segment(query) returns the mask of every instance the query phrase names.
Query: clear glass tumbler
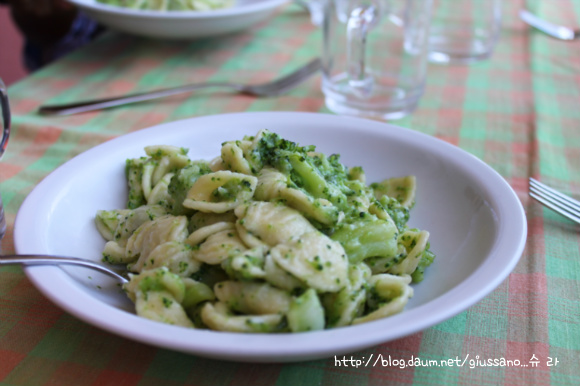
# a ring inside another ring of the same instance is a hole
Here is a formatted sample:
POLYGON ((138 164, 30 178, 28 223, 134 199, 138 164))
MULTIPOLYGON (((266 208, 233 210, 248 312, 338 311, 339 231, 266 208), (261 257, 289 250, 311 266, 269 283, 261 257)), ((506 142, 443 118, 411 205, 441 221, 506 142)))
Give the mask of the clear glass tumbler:
POLYGON ((316 26, 321 26, 323 21, 324 15, 324 7, 326 0, 294 0, 295 3, 301 6, 307 10, 310 14, 311 22, 316 26))
POLYGON ((492 55, 501 31, 502 7, 502 0, 434 0, 429 41, 430 47, 429 60, 436 63, 455 64, 468 64, 480 61, 488 58, 492 55))
MULTIPOLYGON (((2 129, 0 139, 0 160, 1 160, 7 145, 10 132, 10 112, 7 92, 6 87, 0 77, 0 111, 2 118, 2 129)), ((5 233, 6 229, 6 225, 4 213, 4 209, 2 200, 0 195, 0 240, 2 239, 5 233)))
POLYGON ((432 0, 328 0, 325 4, 325 16, 323 22, 323 74, 322 89, 327 107, 334 113, 381 119, 399 119, 415 110, 424 91, 428 50, 428 31, 431 13, 432 0))

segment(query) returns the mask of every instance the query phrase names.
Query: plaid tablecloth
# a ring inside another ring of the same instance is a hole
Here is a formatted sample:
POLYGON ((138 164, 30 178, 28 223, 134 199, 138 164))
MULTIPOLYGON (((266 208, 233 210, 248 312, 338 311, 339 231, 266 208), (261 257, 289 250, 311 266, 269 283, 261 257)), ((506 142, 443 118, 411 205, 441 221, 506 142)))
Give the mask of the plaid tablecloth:
MULTIPOLYGON (((492 59, 472 66, 430 66, 426 92, 416 113, 395 123, 441 138, 477 156, 498 171, 514 188, 527 211, 529 231, 525 252, 512 274, 490 295, 460 315, 417 334, 343 357, 293 364, 254 364, 217 361, 160 349, 115 336, 84 323, 62 311, 36 290, 18 267, 0 267, 0 385, 325 385, 580 385, 580 227, 547 210, 527 196, 528 177, 533 176, 580 199, 580 44, 556 41, 528 28, 518 17, 519 8, 526 6, 546 19, 572 26, 580 25, 580 1, 558 0, 530 1, 512 0, 503 2, 504 23, 500 42, 492 59), (468 366, 355 366, 339 359, 358 359, 372 354, 397 359, 436 360, 462 358, 520 361, 521 366, 468 366)), ((62 118, 38 116, 36 110, 40 103, 69 101, 200 81, 230 79, 232 74, 255 82, 268 80, 292 69, 319 53, 321 34, 301 8, 289 4, 273 18, 242 34, 194 42, 161 42, 109 33, 81 50, 9 87, 13 111, 13 132, 7 154, 0 165, 0 189, 6 208, 8 231, 1 248, 5 254, 14 253, 12 234, 15 216, 25 197, 47 174, 72 157, 111 138, 157 124, 194 116, 241 111, 303 111, 326 112, 318 78, 314 78, 283 97, 266 99, 222 93, 198 92, 195 97, 177 96, 161 101, 62 118)))

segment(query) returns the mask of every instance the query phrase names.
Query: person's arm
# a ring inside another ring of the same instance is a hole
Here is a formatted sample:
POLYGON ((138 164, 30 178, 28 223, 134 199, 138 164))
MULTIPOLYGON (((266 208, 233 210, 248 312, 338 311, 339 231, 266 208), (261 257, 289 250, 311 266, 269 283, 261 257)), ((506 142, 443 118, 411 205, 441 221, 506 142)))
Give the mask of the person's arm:
POLYGON ((10 6, 12 18, 22 33, 28 40, 37 44, 50 44, 56 42, 67 34, 78 12, 75 6, 63 0, 0 0, 5 2, 10 6))

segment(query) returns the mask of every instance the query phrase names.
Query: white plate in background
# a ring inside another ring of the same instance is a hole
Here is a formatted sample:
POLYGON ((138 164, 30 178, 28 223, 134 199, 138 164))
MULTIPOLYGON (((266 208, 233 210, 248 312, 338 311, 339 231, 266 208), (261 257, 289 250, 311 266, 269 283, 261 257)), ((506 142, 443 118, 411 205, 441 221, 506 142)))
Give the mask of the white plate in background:
POLYGON ((339 329, 293 334, 244 334, 190 329, 158 323, 134 315, 133 306, 112 279, 84 268, 40 266, 25 268, 26 274, 42 293, 69 313, 97 327, 128 338, 157 346, 208 357, 232 360, 261 362, 306 360, 348 353, 412 334, 446 320, 473 305, 494 290, 510 273, 520 258, 526 239, 526 217, 517 196, 501 176, 480 160, 459 148, 427 135, 392 125, 370 120, 325 114, 280 112, 213 115, 167 123, 113 139, 77 156, 46 177, 25 200, 17 216, 14 235, 17 252, 68 255, 100 261, 104 242, 95 227, 94 217, 97 210, 123 208, 126 202, 125 159, 144 155, 144 146, 162 144, 188 147, 191 159, 210 159, 219 154, 222 142, 256 134, 259 129, 268 129, 302 145, 316 144, 318 151, 341 154, 341 161, 348 166, 363 166, 369 183, 387 178, 412 174, 417 177, 416 206, 412 209, 409 225, 430 231, 431 249, 438 256, 426 272, 424 281, 414 286, 415 294, 403 312, 385 319, 339 329))
POLYGON ((290 0, 237 0, 232 7, 207 11, 168 11, 138 10, 109 5, 100 3, 95 0, 67 0, 82 10, 89 16, 103 25, 111 29, 140 36, 165 39, 193 39, 221 35, 238 31, 248 28, 270 17, 279 6, 288 2, 290 0))

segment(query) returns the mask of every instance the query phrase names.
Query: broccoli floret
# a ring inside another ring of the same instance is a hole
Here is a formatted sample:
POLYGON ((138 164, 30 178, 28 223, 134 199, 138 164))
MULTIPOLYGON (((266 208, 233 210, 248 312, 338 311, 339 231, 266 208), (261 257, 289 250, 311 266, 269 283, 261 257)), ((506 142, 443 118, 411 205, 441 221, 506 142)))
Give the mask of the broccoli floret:
POLYGON ((289 177, 289 187, 301 190, 317 199, 326 199, 342 211, 348 209, 347 196, 355 193, 347 186, 348 176, 348 169, 341 163, 338 155, 325 156, 324 154, 314 153, 316 146, 300 146, 296 143, 285 139, 274 133, 264 130, 262 134, 250 155, 254 165, 258 170, 265 166, 272 166, 289 177))
POLYGON ((305 155, 309 152, 315 150, 314 146, 301 147, 296 143, 285 139, 275 133, 263 129, 256 144, 249 154, 248 160, 255 171, 258 171, 265 166, 268 165, 275 167, 281 171, 287 170, 289 169, 283 166, 286 165, 284 158, 285 154, 280 153, 282 152, 297 153, 305 155))
POLYGON ((329 201, 342 210, 346 209, 346 201, 347 195, 354 193, 345 185, 346 177, 345 168, 333 167, 326 157, 322 155, 308 156, 292 153, 285 157, 292 169, 290 176, 292 182, 315 198, 321 198, 329 201))
POLYGON ((171 210, 174 215, 179 215, 188 214, 190 210, 182 206, 182 204, 186 197, 188 192, 199 177, 205 174, 211 173, 211 170, 206 162, 202 161, 197 161, 177 171, 171 180, 168 186, 169 199, 169 203, 171 210))
POLYGON ((262 166, 267 165, 275 166, 280 162, 280 158, 284 156, 279 152, 284 151, 294 153, 306 154, 310 151, 314 151, 315 147, 311 146, 304 147, 300 146, 296 143, 283 138, 277 134, 267 130, 263 130, 257 144, 251 152, 252 159, 259 162, 262 166))
POLYGON ((340 161, 340 155, 336 154, 332 154, 329 156, 322 154, 318 154, 313 157, 313 162, 317 168, 324 177, 327 182, 335 184, 338 186, 341 186, 342 190, 349 190, 342 186, 349 177, 348 170, 340 161))

